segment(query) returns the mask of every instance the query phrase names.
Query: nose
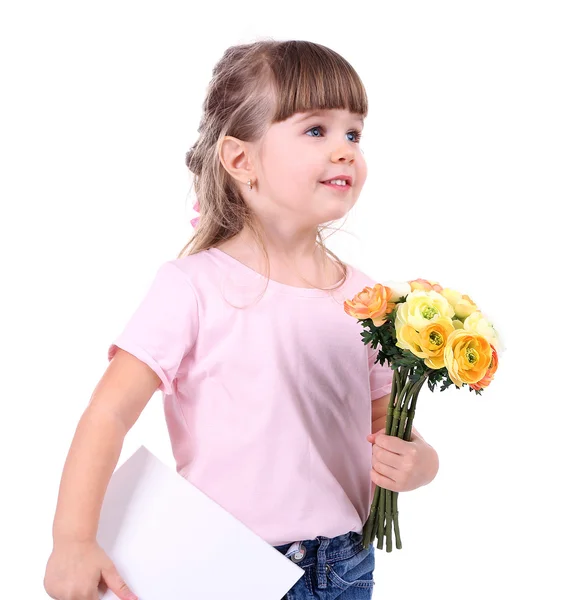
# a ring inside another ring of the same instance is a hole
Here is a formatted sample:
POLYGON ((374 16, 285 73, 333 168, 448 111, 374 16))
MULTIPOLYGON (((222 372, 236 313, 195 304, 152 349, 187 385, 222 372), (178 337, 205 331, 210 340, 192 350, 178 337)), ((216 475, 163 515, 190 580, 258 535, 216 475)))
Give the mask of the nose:
POLYGON ((348 161, 353 161, 355 157, 355 150, 347 145, 343 145, 335 149, 332 153, 332 158, 333 162, 339 162, 342 158, 345 162, 348 161))

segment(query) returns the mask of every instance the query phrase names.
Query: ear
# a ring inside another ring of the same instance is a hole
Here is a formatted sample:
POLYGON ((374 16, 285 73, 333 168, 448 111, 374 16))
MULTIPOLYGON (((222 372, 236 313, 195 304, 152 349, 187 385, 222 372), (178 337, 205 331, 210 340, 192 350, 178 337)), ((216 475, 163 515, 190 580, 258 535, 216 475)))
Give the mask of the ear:
POLYGON ((220 143, 219 152, 219 158, 226 171, 236 180, 244 184, 250 179, 255 179, 250 147, 246 143, 239 139, 231 136, 224 136, 220 143))

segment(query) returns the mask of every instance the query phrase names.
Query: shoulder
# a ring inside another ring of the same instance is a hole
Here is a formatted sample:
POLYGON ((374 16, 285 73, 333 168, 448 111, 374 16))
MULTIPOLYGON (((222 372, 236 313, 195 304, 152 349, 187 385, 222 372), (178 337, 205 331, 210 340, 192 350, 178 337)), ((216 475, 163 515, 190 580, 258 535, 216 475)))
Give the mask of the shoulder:
POLYGON ((176 278, 185 280, 196 292, 197 285, 206 281, 207 277, 213 270, 213 264, 207 251, 199 251, 198 252, 179 258, 168 260, 161 265, 161 269, 167 270, 173 272, 176 278))
POLYGON ((172 265, 182 272, 187 276, 191 275, 195 271, 206 267, 210 263, 208 253, 207 251, 197 251, 199 252, 178 258, 169 260, 164 263, 172 265))
POLYGON ((206 257, 199 253, 185 257, 160 261, 153 270, 148 296, 151 302, 166 302, 173 301, 174 305, 182 301, 187 304, 197 304, 201 282, 205 280, 205 274, 208 270, 206 257))

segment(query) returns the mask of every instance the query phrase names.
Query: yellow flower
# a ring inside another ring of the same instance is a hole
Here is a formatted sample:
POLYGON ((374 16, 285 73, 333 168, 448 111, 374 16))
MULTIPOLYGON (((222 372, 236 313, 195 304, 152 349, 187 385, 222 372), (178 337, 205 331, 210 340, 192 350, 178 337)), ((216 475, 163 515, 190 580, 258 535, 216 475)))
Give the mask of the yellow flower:
POLYGON ((476 311, 469 315, 465 320, 463 325, 464 329, 470 332, 474 332, 479 334, 486 338, 490 344, 497 348, 500 348, 500 342, 497 333, 493 327, 488 321, 481 311, 476 311))
POLYGON ((468 295, 462 295, 454 289, 444 288, 440 293, 445 297, 454 308, 456 317, 462 320, 466 318, 477 309, 476 305, 468 295))
POLYGON ((455 330, 452 320, 446 317, 441 317, 428 323, 425 327, 418 331, 413 327, 409 325, 403 325, 400 330, 396 330, 398 340, 396 345, 401 348, 408 350, 420 358, 424 359, 424 363, 429 367, 435 369, 440 369, 445 366, 444 359, 444 349, 447 341, 451 333, 455 330))
POLYGON ((460 388, 464 383, 469 384, 478 382, 484 377, 490 363, 492 355, 492 350, 491 346, 485 337, 477 333, 464 329, 457 329, 450 334, 444 349, 444 360, 451 380, 460 388))
POLYGON ((396 304, 392 299, 395 297, 391 288, 378 283, 372 288, 367 286, 351 300, 345 300, 344 305, 344 309, 347 314, 358 319, 366 319, 371 318, 375 326, 380 327, 385 321, 385 315, 392 312, 396 304))
POLYGON ((395 325, 396 332, 400 330, 402 326, 409 325, 417 331, 419 331, 428 325, 431 321, 444 317, 451 319, 454 315, 454 310, 446 298, 439 293, 433 290, 428 291, 420 290, 415 290, 408 295, 405 302, 401 303, 397 311, 395 325))

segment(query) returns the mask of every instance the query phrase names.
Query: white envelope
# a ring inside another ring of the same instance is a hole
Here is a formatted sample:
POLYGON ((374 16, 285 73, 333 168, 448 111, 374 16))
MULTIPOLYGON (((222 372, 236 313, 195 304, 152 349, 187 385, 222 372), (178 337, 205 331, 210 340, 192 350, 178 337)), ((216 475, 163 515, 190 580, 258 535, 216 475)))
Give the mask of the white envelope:
MULTIPOLYGON (((201 491, 161 461, 142 445, 134 454, 113 473, 104 498, 96 540, 113 561, 123 579, 140 600, 280 600, 304 574, 304 570, 283 555, 201 491)), ((115 594, 110 589, 100 596, 105 600, 117 600, 115 594)))

